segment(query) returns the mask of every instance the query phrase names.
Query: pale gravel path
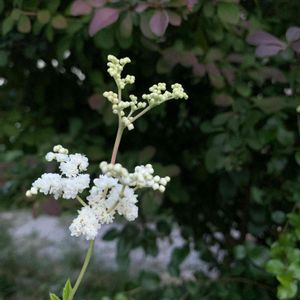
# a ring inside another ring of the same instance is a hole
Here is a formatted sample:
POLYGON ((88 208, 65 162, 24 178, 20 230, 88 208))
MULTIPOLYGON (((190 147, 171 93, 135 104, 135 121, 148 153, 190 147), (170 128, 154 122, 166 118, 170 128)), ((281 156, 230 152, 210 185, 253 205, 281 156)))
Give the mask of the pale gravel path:
MULTIPOLYGON (((0 219, 8 221, 11 235, 19 246, 23 248, 27 241, 39 245, 43 245, 42 251, 45 255, 49 255, 53 258, 59 258, 64 254, 62 249, 66 249, 66 245, 69 245, 75 249, 83 249, 88 243, 84 240, 70 237, 68 228, 72 219, 69 215, 60 218, 44 215, 37 218, 33 219, 30 212, 24 211, 15 211, 13 212, 5 212, 0 213, 0 219)), ((155 257, 147 256, 142 249, 136 249, 131 252, 131 264, 130 273, 135 274, 142 270, 150 270, 159 271, 162 276, 167 276, 166 269, 172 253, 172 249, 177 246, 181 246, 183 242, 178 229, 174 228, 169 239, 159 239, 158 243, 159 249, 159 254, 155 257)), ((116 225, 107 225, 102 227, 95 243, 95 255, 103 262, 103 266, 112 269, 116 269, 117 265, 115 260, 116 254, 116 241, 103 241, 102 238, 106 231, 114 227, 119 227, 123 225, 118 224, 116 225)), ((193 270, 201 270, 207 273, 207 266, 198 259, 196 252, 192 251, 182 264, 181 268, 183 277, 187 279, 191 278, 193 270)), ((210 273, 211 277, 215 275, 210 273)))

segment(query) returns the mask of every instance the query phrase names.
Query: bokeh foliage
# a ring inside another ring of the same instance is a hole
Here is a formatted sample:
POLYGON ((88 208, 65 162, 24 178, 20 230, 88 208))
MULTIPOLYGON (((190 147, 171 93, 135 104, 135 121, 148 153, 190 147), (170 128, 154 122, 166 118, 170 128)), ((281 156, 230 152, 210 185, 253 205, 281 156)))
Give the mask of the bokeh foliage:
MULTIPOLYGON (((247 35, 263 30, 282 38, 289 27, 299 25, 300 2, 296 1, 247 0, 151 1, 89 1, 89 5, 74 9, 74 1, 0 0, 0 26, 2 30, 0 48, 0 111, 1 203, 3 207, 35 206, 35 214, 42 209, 44 199, 38 199, 33 203, 25 202, 23 195, 30 181, 46 166, 40 162, 42 156, 53 144, 60 143, 75 151, 85 152, 92 162, 91 170, 97 171, 97 162, 108 159, 116 130, 116 121, 102 95, 103 91, 113 88, 112 82, 106 73, 106 55, 111 53, 117 56, 129 56, 134 61, 127 71, 136 76, 135 93, 141 95, 147 87, 158 81, 182 83, 190 97, 188 103, 179 103, 158 108, 137 123, 135 132, 125 135, 120 151, 119 160, 128 167, 151 160, 161 173, 172 175, 172 181, 163 198, 156 194, 145 194, 141 204, 141 215, 138 223, 126 225, 121 232, 111 232, 105 239, 118 239, 118 260, 125 269, 128 264, 128 254, 131 249, 142 246, 149 255, 157 255, 156 238, 168 236, 175 221, 187 243, 174 251, 169 268, 171 276, 179 276, 180 264, 193 248, 218 276, 219 280, 211 280, 200 272, 195 275, 195 280, 183 289, 172 289, 164 299, 275 299, 277 282, 270 273, 276 275, 280 283, 278 295, 281 299, 299 297, 299 212, 299 175, 300 153, 297 115, 295 109, 299 103, 300 73, 298 54, 288 47, 273 57, 262 59, 255 57, 255 49, 247 43, 247 35), (97 12, 103 19, 103 8, 110 16, 99 24, 95 18, 97 12), (156 224, 156 229, 147 227, 148 222, 156 224), (91 30, 92 21, 97 23, 91 30), (271 245, 278 240, 270 251, 271 245)), ((140 280, 158 288, 156 275, 147 274, 140 280)), ((63 209, 73 204, 63 202, 63 209)))

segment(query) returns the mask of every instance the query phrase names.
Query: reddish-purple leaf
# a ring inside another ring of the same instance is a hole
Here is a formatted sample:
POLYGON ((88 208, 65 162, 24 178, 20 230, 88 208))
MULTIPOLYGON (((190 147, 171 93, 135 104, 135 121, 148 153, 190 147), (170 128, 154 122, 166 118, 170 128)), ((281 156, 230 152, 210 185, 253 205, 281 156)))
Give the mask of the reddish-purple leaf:
POLYGON ((103 106, 105 102, 105 98, 101 95, 95 94, 91 96, 90 97, 88 100, 89 106, 92 108, 90 109, 96 110, 100 110, 103 106))
POLYGON ((181 58, 181 52, 171 47, 171 48, 166 49, 163 53, 164 59, 173 67, 177 64, 178 64, 181 58))
POLYGON ((149 19, 146 14, 142 14, 140 20, 140 28, 144 36, 148 38, 149 39, 155 39, 155 35, 151 32, 149 25, 149 19))
POLYGON ((70 12, 72 16, 76 16, 87 15, 91 13, 92 12, 92 8, 90 4, 83 0, 77 0, 73 2, 70 9, 70 12))
POLYGON ((47 199, 47 201, 42 204, 42 211, 46 214, 54 216, 59 216, 61 213, 61 207, 60 202, 51 197, 47 199))
POLYGON ((247 41, 249 44, 257 46, 262 45, 275 45, 279 46, 280 45, 284 45, 282 44, 284 43, 274 36, 266 32, 260 31, 259 31, 252 34, 247 37, 247 41))
POLYGON ((149 6, 147 3, 142 3, 138 4, 135 8, 135 11, 139 13, 140 13, 146 10, 149 6))
POLYGON ((218 66, 214 63, 209 63, 206 65, 206 69, 208 73, 209 77, 209 78, 213 86, 219 89, 223 88, 225 84, 224 79, 222 75, 218 66))
POLYGON ((273 83, 274 82, 286 83, 287 82, 287 78, 286 77, 282 71, 276 68, 272 67, 263 67, 265 68, 260 68, 260 72, 263 74, 266 79, 271 79, 273 83))
POLYGON ((298 42, 294 42, 292 45, 293 50, 298 53, 300 53, 300 41, 296 41, 298 42))
POLYGON ((99 8, 95 13, 90 24, 89 28, 89 32, 90 36, 94 36, 97 32, 106 27, 112 24, 117 21, 119 17, 120 11, 119 9, 109 8, 99 8))
POLYGON ((166 11, 164 10, 159 10, 161 9, 157 10, 151 18, 150 21, 150 28, 153 33, 158 36, 163 36, 168 26, 169 21, 169 17, 166 11))
POLYGON ((176 13, 172 11, 168 10, 167 12, 169 19, 169 23, 174 26, 180 26, 181 22, 181 17, 176 13))
POLYGON ((222 77, 221 76, 220 70, 215 63, 208 63, 206 67, 209 74, 213 76, 218 76, 222 77))
POLYGON ((288 28, 288 29, 286 33, 286 38, 288 42, 292 42, 296 41, 300 39, 300 27, 292 27, 288 28))
POLYGON ((235 73, 233 68, 231 67, 224 67, 221 69, 222 73, 226 79, 229 84, 233 85, 235 81, 235 73))
POLYGON ((220 94, 216 95, 215 96, 213 100, 215 104, 216 105, 222 107, 224 107, 231 106, 233 102, 233 98, 229 95, 222 93, 224 94, 220 94))
POLYGON ((188 10, 192 11, 193 8, 197 3, 199 1, 195 0, 186 0, 186 3, 188 10))
POLYGON ((90 5, 95 8, 99 8, 103 6, 105 4, 106 4, 107 1, 105 0, 89 0, 90 5))
POLYGON ((282 46, 274 45, 261 45, 256 48, 256 56, 261 58, 274 56, 275 55, 279 53, 283 48, 282 46))
POLYGON ((233 54, 229 54, 227 58, 228 61, 232 63, 236 63, 239 64, 243 62, 244 60, 243 56, 241 54, 235 53, 231 53, 233 54))
POLYGON ((195 55, 192 51, 185 51, 187 52, 182 52, 180 56, 180 63, 184 66, 189 67, 193 65, 198 63, 197 59, 195 55))
POLYGON ((205 65, 203 64, 196 63, 198 64, 194 64, 193 67, 193 71, 194 75, 201 77, 205 75, 206 71, 205 65))

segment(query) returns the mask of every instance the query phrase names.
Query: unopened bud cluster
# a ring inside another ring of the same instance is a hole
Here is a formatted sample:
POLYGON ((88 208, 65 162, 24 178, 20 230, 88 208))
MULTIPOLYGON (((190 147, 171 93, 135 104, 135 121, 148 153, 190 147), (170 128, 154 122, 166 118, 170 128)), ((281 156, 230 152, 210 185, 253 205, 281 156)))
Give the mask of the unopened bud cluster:
POLYGON ((118 94, 111 91, 104 92, 103 94, 112 104, 112 109, 113 113, 119 116, 119 119, 122 125, 130 130, 134 129, 133 122, 136 120, 148 110, 166 101, 173 99, 189 99, 183 88, 180 84, 176 83, 171 86, 172 90, 171 92, 166 90, 166 83, 158 83, 149 88, 150 93, 142 96, 143 101, 139 101, 136 96, 131 94, 128 101, 123 101, 121 95, 121 90, 125 88, 126 84, 130 84, 134 83, 135 77, 128 75, 124 78, 120 77, 125 65, 131 61, 128 57, 120 59, 117 58, 112 55, 108 55, 108 73, 114 78, 118 88, 118 94), (127 108, 128 112, 125 112, 127 108))
POLYGON ((133 173, 129 173, 128 170, 118 163, 116 164, 112 164, 104 161, 100 163, 100 168, 103 174, 112 177, 117 178, 120 183, 124 184, 137 189, 142 188, 151 188, 154 190, 158 190, 163 193, 167 184, 170 180, 170 176, 162 177, 156 175, 152 175, 154 174, 154 170, 151 164, 136 166, 133 173))
POLYGON ((171 86, 172 90, 172 92, 166 90, 166 84, 164 83, 158 83, 149 88, 149 91, 152 93, 147 94, 143 94, 142 97, 145 100, 147 100, 150 106, 156 106, 163 103, 164 102, 173 99, 188 99, 188 95, 185 93, 183 88, 181 84, 176 83, 171 86))
POLYGON ((127 84, 133 84, 135 81, 135 77, 131 75, 127 75, 125 78, 121 78, 121 74, 125 65, 131 62, 131 60, 127 57, 120 59, 119 59, 112 55, 108 55, 108 62, 107 64, 108 68, 108 72, 115 80, 117 85, 120 89, 124 89, 127 84))

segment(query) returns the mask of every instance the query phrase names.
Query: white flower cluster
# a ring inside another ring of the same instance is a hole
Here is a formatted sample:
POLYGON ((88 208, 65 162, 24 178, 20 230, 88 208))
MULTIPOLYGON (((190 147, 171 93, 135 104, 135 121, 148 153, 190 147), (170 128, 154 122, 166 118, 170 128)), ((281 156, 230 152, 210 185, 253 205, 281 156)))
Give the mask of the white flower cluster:
MULTIPOLYGON (((154 170, 151 164, 136 166, 133 173, 129 173, 120 163, 114 164, 103 161, 100 164, 100 168, 103 174, 96 178, 87 198, 88 204, 79 199, 84 206, 78 212, 78 216, 75 218, 70 226, 71 235, 78 237, 82 235, 88 240, 95 238, 102 224, 112 223, 116 214, 122 215, 129 221, 134 221, 138 216, 137 195, 134 191, 141 188, 150 188, 164 192, 166 184, 170 181, 169 177, 161 177, 154 175, 154 170)), ((55 173, 45 173, 33 183, 31 189, 26 192, 26 196, 30 197, 40 192, 46 195, 51 193, 57 200, 60 196, 66 199, 73 199, 85 189, 89 187, 90 179, 89 175, 80 173, 87 170, 88 164, 88 160, 83 154, 67 154, 70 152, 59 144, 53 148, 53 152, 46 153, 46 161, 58 161, 61 174, 55 173)))
POLYGON ((116 214, 123 216, 129 221, 135 220, 138 216, 137 196, 134 190, 141 188, 149 187, 163 192, 167 183, 171 180, 169 177, 162 178, 158 176, 153 176, 154 171, 151 165, 141 166, 137 166, 134 173, 129 173, 127 169, 120 164, 110 164, 106 162, 100 162, 100 168, 104 174, 94 180, 94 186, 91 188, 89 196, 87 197, 88 205, 80 210, 78 216, 73 222, 70 227, 71 235, 76 237, 83 235, 87 240, 95 238, 102 224, 108 224, 113 222, 116 214))
POLYGON ((108 73, 114 78, 119 90, 118 94, 112 91, 107 91, 103 93, 103 96, 107 98, 112 104, 112 109, 114 114, 117 114, 124 127, 126 127, 130 130, 134 129, 133 122, 137 119, 151 108, 171 99, 188 99, 188 95, 185 93, 183 88, 180 84, 176 83, 171 86, 172 92, 166 90, 166 83, 159 83, 149 88, 150 94, 145 94, 141 97, 147 101, 138 101, 138 98, 134 94, 129 95, 129 101, 123 101, 122 99, 120 90, 124 89, 127 84, 132 84, 135 80, 134 76, 128 75, 124 78, 120 77, 125 65, 131 60, 127 57, 119 59, 112 55, 108 55, 108 73), (124 113, 126 109, 130 110, 128 114, 124 113), (141 112, 134 114, 136 111, 143 109, 141 112))
POLYGON ((78 217, 73 222, 70 227, 71 235, 78 237, 82 235, 88 240, 94 239, 102 224, 108 224, 113 222, 116 213, 125 217, 129 221, 133 221, 138 217, 137 196, 132 188, 121 184, 115 178, 104 175, 100 175, 100 177, 94 180, 94 185, 90 191, 90 194, 87 198, 88 202, 88 206, 84 206, 81 210, 78 211, 78 217))
POLYGON ((98 221, 95 214, 94 210, 90 207, 89 206, 85 206, 80 210, 78 212, 78 217, 74 219, 72 223, 69 228, 71 232, 71 236, 73 236, 80 237, 78 236, 83 235, 85 236, 87 240, 94 240, 101 226, 98 221))
POLYGON ((33 182, 31 189, 26 192, 26 196, 29 197, 36 194, 40 192, 46 195, 49 194, 53 195, 55 199, 62 197, 66 199, 74 199, 80 193, 85 189, 89 187, 90 179, 89 174, 80 174, 87 170, 88 164, 88 159, 84 155, 80 154, 74 154, 68 155, 68 150, 64 148, 60 145, 58 145, 53 148, 53 152, 47 153, 46 158, 47 161, 51 161, 55 160, 60 163, 59 168, 62 174, 54 173, 45 173, 39 178, 33 182))

